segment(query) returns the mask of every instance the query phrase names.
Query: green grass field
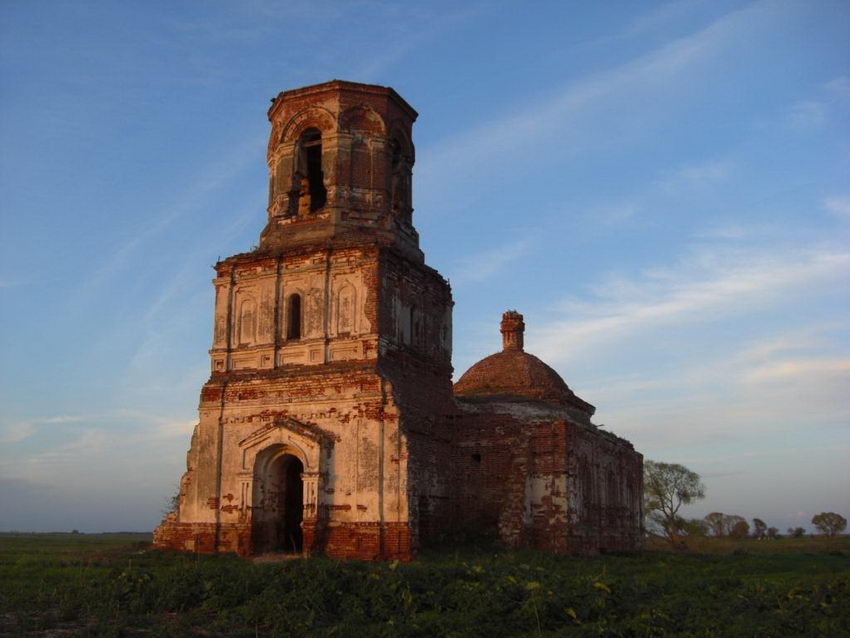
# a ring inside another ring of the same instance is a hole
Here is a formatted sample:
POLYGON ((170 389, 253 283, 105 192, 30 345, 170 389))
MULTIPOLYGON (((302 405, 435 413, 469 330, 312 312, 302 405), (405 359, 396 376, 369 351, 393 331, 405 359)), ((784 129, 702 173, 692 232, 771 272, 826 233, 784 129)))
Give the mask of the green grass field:
POLYGON ((485 544, 428 552, 411 564, 374 564, 314 559, 255 564, 230 556, 200 556, 150 551, 150 535, 0 534, 0 635, 78 636, 260 636, 539 636, 850 636, 850 539, 803 538, 774 541, 703 541, 697 552, 648 551, 640 554, 585 557, 555 556, 538 552, 502 553, 485 544))

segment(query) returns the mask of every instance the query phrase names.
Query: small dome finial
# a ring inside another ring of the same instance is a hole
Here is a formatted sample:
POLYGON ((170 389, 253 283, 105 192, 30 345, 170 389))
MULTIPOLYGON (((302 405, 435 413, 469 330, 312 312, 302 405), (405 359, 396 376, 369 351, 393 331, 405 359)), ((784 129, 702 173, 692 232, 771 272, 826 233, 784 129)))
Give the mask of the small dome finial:
POLYGON ((502 319, 500 327, 503 340, 503 351, 514 350, 523 351, 524 345, 524 333, 525 325, 523 319, 523 315, 514 310, 510 310, 503 313, 502 319))

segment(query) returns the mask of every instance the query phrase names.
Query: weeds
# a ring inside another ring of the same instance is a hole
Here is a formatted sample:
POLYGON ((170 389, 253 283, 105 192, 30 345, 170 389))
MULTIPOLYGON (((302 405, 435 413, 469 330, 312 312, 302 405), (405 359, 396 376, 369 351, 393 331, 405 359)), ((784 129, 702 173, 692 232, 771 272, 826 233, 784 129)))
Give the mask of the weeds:
POLYGON ((850 552, 832 547, 821 553, 696 554, 657 552, 628 555, 585 557, 554 556, 537 552, 502 553, 490 547, 459 548, 426 554, 410 564, 341 562, 320 558, 256 565, 231 556, 200 556, 148 551, 139 538, 126 536, 104 537, 81 535, 0 535, 0 635, 36 634, 59 629, 66 633, 95 636, 150 632, 156 635, 409 636, 770 636, 846 635, 850 629, 850 552))

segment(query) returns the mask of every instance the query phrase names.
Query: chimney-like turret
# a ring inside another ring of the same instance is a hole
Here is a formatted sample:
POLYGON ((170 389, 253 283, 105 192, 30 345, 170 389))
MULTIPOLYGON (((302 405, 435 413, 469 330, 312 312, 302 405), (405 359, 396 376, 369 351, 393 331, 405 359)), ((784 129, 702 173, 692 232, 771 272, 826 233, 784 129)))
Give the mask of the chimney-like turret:
POLYGON ((503 340, 503 351, 514 350, 523 351, 524 345, 524 333, 525 325, 523 319, 523 315, 513 310, 504 312, 500 327, 503 340))

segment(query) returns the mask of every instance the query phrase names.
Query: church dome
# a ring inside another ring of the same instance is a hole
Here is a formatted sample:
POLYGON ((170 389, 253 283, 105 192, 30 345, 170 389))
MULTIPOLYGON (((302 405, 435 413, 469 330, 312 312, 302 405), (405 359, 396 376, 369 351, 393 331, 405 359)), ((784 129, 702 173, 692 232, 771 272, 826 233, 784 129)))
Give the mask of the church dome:
POLYGON ((468 399, 487 398, 510 400, 535 400, 574 407, 592 415, 595 408, 575 395, 556 371, 535 356, 523 351, 524 324, 522 315, 514 311, 509 311, 503 314, 501 325, 503 340, 503 351, 486 357, 469 368, 454 385, 455 396, 468 399))

